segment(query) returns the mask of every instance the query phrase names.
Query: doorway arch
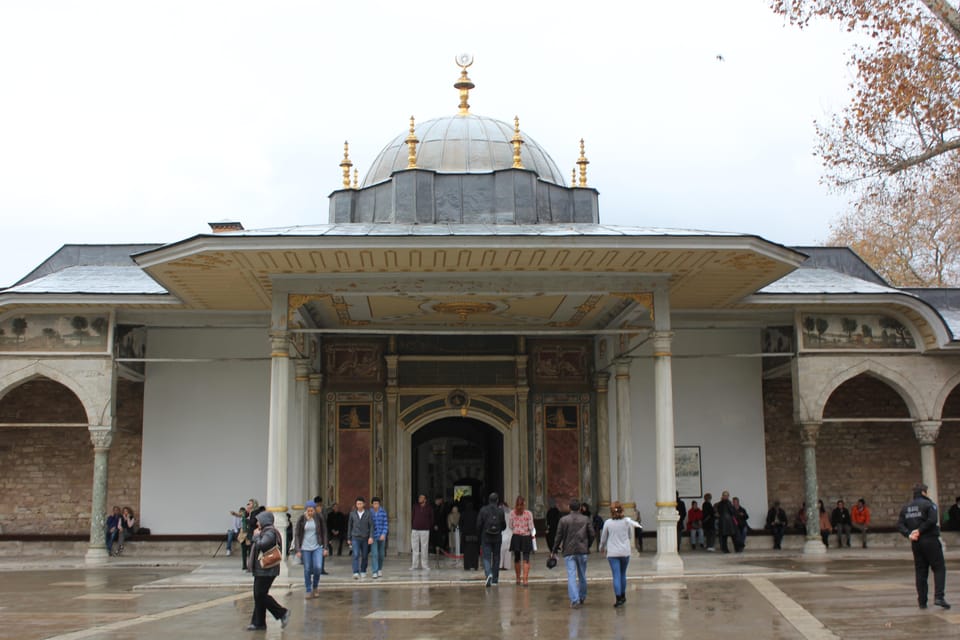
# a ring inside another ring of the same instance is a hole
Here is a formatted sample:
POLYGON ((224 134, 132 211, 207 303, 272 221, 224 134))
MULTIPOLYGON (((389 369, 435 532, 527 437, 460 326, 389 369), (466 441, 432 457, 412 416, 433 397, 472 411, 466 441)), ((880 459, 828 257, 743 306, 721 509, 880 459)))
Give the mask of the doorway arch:
POLYGON ((485 498, 491 491, 503 495, 503 434, 496 429, 475 418, 455 416, 441 418, 426 425, 414 433, 411 438, 411 496, 426 494, 430 500, 441 495, 445 501, 453 500, 455 488, 468 491, 478 507, 486 502, 485 498))
MULTIPOLYGON (((446 418, 461 418, 462 414, 459 408, 446 407, 417 415, 415 409, 408 409, 407 415, 415 415, 409 422, 404 421, 404 415, 400 415, 400 429, 396 445, 397 483, 392 494, 395 508, 398 535, 394 539, 398 542, 397 551, 409 552, 410 521, 413 504, 417 496, 413 491, 412 463, 414 435, 431 424, 446 418)), ((502 440, 502 495, 509 501, 520 492, 520 434, 515 421, 506 422, 497 414, 480 409, 476 398, 469 413, 470 418, 481 424, 498 432, 502 440)))

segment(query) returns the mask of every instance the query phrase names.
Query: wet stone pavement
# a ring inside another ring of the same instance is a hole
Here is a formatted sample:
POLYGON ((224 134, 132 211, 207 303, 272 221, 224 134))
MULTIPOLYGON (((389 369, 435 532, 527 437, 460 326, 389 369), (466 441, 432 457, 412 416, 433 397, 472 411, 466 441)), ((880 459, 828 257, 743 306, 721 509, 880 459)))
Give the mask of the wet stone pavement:
MULTIPOLYGON (((608 566, 598 555, 590 556, 588 600, 581 609, 569 609, 562 565, 549 573, 538 561, 527 589, 513 584, 513 571, 503 572, 500 586, 484 588, 481 574, 447 567, 429 572, 410 572, 403 557, 388 560, 384 580, 351 580, 347 558, 334 559, 321 583, 321 598, 305 599, 299 566, 291 567, 289 579, 280 579, 271 592, 293 615, 286 630, 268 616, 268 631, 246 632, 252 608, 249 580, 231 559, 209 559, 194 567, 163 566, 164 559, 141 559, 90 570, 66 561, 4 562, 0 570, 0 640, 202 638, 345 638, 408 639, 445 638, 640 638, 783 639, 960 637, 960 606, 947 612, 934 606, 924 612, 917 608, 909 553, 864 554, 817 562, 804 561, 801 556, 685 554, 686 574, 661 578, 652 571, 650 555, 631 560, 626 606, 615 610, 608 566)), ((956 591, 955 559, 948 559, 948 601, 956 591)))

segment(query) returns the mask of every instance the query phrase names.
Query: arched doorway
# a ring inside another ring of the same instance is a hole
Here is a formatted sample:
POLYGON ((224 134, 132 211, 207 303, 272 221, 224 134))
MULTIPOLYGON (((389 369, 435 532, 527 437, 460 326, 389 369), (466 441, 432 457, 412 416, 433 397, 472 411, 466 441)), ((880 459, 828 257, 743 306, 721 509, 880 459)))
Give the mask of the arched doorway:
POLYGON ((504 437, 498 430, 476 419, 461 417, 444 417, 425 425, 413 434, 411 442, 411 496, 426 494, 430 500, 441 495, 446 502, 453 499, 455 490, 468 491, 480 505, 486 501, 481 499, 493 490, 503 496, 504 480, 504 437))

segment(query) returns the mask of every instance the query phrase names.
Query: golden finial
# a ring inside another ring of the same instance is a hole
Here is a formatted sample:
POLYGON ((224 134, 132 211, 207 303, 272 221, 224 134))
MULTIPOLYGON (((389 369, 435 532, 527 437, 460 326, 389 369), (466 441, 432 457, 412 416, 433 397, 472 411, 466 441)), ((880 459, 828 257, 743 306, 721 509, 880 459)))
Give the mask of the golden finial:
POLYGON ((410 118, 409 134, 405 141, 408 146, 408 162, 407 169, 413 169, 417 167, 416 162, 416 146, 419 141, 415 134, 415 123, 414 118, 412 115, 410 118))
POLYGON ((571 187, 576 187, 577 185, 577 181, 576 174, 577 170, 575 166, 571 172, 571 187))
POLYGON ((344 142, 344 157, 339 166, 341 167, 343 174, 343 188, 350 189, 350 170, 353 164, 349 158, 349 146, 347 141, 344 142))
POLYGON ((473 64, 473 55, 465 52, 455 57, 456 64, 461 68, 461 74, 459 79, 453 86, 459 90, 460 97, 459 112, 460 115, 465 115, 469 113, 469 105, 468 101, 469 95, 469 91, 476 86, 470 79, 467 74, 467 68, 473 64))
POLYGON ((584 145, 584 141, 581 137, 580 142, 580 155, 576 163, 578 166, 580 171, 579 178, 579 182, 578 186, 583 187, 587 187, 587 166, 589 162, 585 155, 584 145))
POLYGON ((353 182, 352 187, 354 190, 358 189, 358 169, 354 167, 353 172, 353 182))
POLYGON ((521 158, 521 146, 524 142, 521 136, 519 126, 519 120, 518 116, 515 116, 514 121, 515 124, 514 133, 511 143, 513 147, 513 168, 522 169, 524 168, 521 158))

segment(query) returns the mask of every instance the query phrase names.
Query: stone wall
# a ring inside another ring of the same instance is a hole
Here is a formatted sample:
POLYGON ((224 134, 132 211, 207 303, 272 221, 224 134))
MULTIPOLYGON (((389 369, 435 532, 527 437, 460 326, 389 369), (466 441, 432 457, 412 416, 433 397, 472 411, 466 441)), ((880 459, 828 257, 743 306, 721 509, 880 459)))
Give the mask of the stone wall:
MULTIPOLYGON (((3 429, 3 440, 0 446, 0 530, 5 534, 88 534, 90 526, 90 508, 92 492, 93 449, 87 429, 82 427, 9 427, 3 429)), ((117 427, 110 451, 108 505, 129 506, 139 512, 142 429, 143 384, 121 381, 118 385, 117 427)), ((5 399, 5 410, 24 416, 26 407, 38 403, 37 394, 16 394, 10 393, 5 399)), ((45 418, 55 421, 58 405, 73 417, 74 407, 69 403, 45 404, 45 418)))
MULTIPOLYGON (((894 526, 901 506, 909 498, 911 485, 921 479, 919 446, 910 422, 826 422, 821 428, 816 449, 820 495, 829 511, 838 499, 844 499, 849 507, 861 496, 868 502, 874 526, 894 526)), ((765 381, 763 386, 768 486, 771 500, 779 497, 792 522, 803 499, 803 457, 799 427, 794 424, 791 383, 789 376, 765 381)), ((908 415, 905 404, 894 390, 875 378, 860 375, 840 386, 828 402, 824 415, 835 418, 844 417, 900 418, 908 415)), ((960 495, 960 484, 952 471, 960 460, 960 425, 946 422, 937 445, 938 467, 942 505, 951 502, 953 493, 960 495)))

